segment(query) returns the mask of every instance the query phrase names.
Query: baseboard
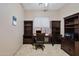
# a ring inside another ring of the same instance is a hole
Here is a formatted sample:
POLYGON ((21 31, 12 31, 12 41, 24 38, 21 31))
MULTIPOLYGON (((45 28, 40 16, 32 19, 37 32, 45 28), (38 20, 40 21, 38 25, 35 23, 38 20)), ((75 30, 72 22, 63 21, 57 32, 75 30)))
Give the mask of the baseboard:
POLYGON ((19 47, 13 55, 14 57, 16 54, 22 46, 23 44, 20 46, 19 47))

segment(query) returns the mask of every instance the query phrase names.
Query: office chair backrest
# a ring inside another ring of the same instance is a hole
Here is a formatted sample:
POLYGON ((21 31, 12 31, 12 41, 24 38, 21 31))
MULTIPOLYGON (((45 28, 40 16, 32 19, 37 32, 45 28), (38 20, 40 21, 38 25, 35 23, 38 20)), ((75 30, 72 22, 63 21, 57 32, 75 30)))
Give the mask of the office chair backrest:
POLYGON ((37 41, 44 41, 44 38, 45 34, 44 33, 40 33, 36 35, 37 37, 37 41))

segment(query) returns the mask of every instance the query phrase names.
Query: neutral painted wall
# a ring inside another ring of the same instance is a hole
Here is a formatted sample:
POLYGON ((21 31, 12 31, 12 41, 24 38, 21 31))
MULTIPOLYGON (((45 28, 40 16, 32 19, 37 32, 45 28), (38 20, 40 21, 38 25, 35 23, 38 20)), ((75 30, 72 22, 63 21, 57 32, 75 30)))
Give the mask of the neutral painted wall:
POLYGON ((42 17, 40 16, 44 17, 42 16, 46 17, 49 17, 50 22, 52 20, 60 20, 59 17, 59 11, 46 11, 48 12, 40 11, 27 11, 27 10, 23 13, 25 13, 25 20, 34 20, 36 16, 37 17, 42 17))
POLYGON ((64 37, 64 17, 67 17, 68 16, 79 12, 79 3, 70 3, 72 4, 68 4, 61 9, 60 12, 61 25, 61 33, 64 37))
POLYGON ((22 44, 23 40, 23 25, 24 16, 23 12, 24 14, 22 6, 19 4, 2 4, 4 3, 0 4, 0 55, 14 55, 19 48, 22 44), (12 25, 12 16, 16 16, 17 20, 17 25, 15 26, 12 25))

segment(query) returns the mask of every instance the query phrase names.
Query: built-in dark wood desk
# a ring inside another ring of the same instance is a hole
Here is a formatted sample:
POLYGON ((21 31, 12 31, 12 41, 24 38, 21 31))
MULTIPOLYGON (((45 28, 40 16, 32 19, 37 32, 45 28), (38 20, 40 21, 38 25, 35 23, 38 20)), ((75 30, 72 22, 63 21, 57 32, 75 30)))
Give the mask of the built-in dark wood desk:
MULTIPOLYGON (((44 40, 45 38, 44 43, 46 43, 44 44, 51 43, 51 36, 44 36, 44 40)), ((36 37, 37 36, 33 36, 33 42, 34 40, 36 37)))

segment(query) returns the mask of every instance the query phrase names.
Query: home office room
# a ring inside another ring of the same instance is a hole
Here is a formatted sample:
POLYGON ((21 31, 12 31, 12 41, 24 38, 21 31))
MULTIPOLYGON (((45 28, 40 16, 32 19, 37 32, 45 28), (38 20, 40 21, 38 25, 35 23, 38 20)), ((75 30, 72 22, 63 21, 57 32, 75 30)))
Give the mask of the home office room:
POLYGON ((57 3, 55 2, 56 3, 51 2, 53 3, 47 2, 40 2, 34 3, 36 2, 27 3, 27 2, 25 3, 19 2, 17 3, 0 3, 0 56, 79 56, 79 3, 57 3))

